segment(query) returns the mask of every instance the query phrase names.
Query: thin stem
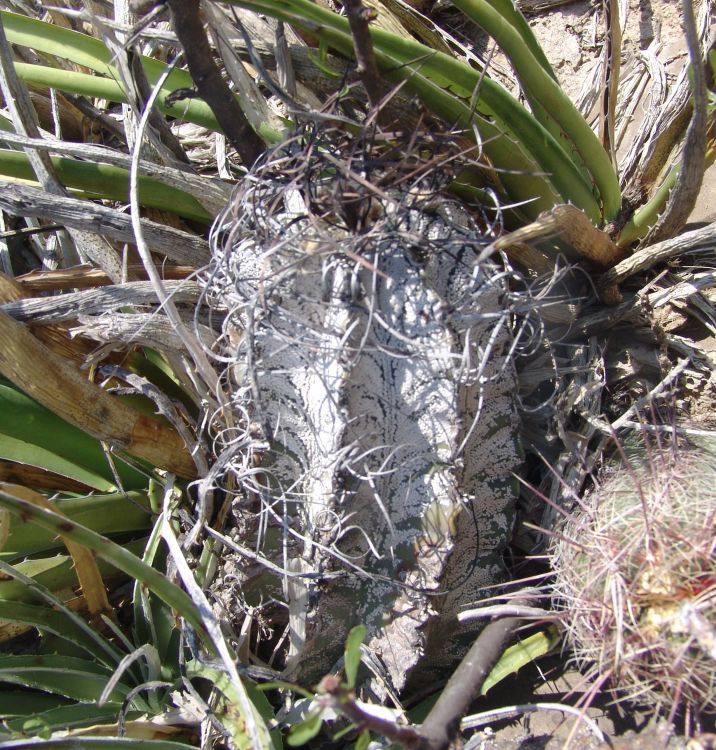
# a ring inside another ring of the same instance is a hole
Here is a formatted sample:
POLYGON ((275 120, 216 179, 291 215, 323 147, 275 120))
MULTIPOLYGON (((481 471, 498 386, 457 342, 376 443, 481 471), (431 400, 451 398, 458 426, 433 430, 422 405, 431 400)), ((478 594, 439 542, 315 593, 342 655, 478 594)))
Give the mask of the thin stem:
POLYGON ((422 737, 421 750, 443 750, 448 747, 455 737, 459 729, 461 720, 471 703, 479 694, 482 685, 501 655, 507 642, 520 622, 518 617, 509 617, 491 621, 480 634, 450 679, 437 702, 428 715, 420 730, 422 737))
POLYGON ((265 150, 265 143, 251 127, 244 113, 223 79, 219 69, 213 60, 213 55, 200 16, 200 6, 198 0, 167 0, 172 16, 174 30, 183 48, 188 67, 200 96, 208 103, 225 134, 247 167, 251 166, 265 150))
POLYGON ((384 88, 374 53, 373 44, 369 28, 369 23, 375 16, 375 11, 364 6, 361 0, 343 0, 343 3, 353 39, 358 73, 365 88, 372 108, 377 108, 381 102, 384 88))

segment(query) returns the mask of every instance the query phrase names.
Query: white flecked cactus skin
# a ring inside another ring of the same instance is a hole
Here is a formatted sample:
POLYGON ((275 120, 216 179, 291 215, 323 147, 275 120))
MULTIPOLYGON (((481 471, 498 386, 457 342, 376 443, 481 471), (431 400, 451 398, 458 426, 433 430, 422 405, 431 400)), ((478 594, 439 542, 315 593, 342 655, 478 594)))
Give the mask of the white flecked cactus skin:
MULTIPOLYGON (((278 583, 270 594, 286 603, 289 617, 288 674, 305 682, 315 681, 335 665, 350 627, 361 622, 369 627, 368 650, 383 667, 386 683, 398 692, 414 677, 451 664, 462 654, 455 612, 481 598, 481 590, 504 579, 503 553, 512 531, 516 490, 513 475, 520 463, 512 341, 504 273, 480 255, 487 243, 463 209, 445 198, 428 196, 419 181, 397 189, 364 192, 360 232, 349 228, 342 212, 314 203, 315 196, 336 191, 330 175, 304 184, 285 178, 297 161, 286 153, 247 178, 223 224, 207 280, 207 297, 215 309, 226 310, 224 355, 233 395, 234 430, 240 435, 219 460, 237 479, 248 519, 241 541, 286 573, 271 573, 278 583)), ((246 564, 245 582, 251 579, 254 562, 246 564)))

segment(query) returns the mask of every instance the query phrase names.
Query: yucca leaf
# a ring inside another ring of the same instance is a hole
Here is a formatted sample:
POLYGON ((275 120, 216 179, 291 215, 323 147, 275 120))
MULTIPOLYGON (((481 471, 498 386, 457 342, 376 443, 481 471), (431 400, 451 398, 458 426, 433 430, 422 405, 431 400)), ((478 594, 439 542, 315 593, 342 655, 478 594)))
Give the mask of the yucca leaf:
POLYGON ((110 481, 87 470, 70 460, 64 458, 43 447, 8 436, 0 433, 0 458, 18 463, 40 468, 53 473, 79 481, 88 488, 106 491, 111 490, 115 487, 110 481))
MULTIPOLYGON (((2 10, 0 14, 6 35, 11 43, 31 48, 39 52, 60 57, 97 73, 100 77, 56 69, 49 66, 31 66, 44 69, 34 73, 52 80, 38 80, 34 82, 63 90, 56 82, 64 79, 63 72, 68 74, 66 81, 85 81, 85 87, 92 83, 86 79, 95 78, 97 83, 104 85, 114 84, 113 95, 106 97, 113 101, 125 101, 125 96, 118 82, 120 78, 117 70, 112 64, 112 54, 103 42, 89 35, 8 11, 2 10)), ((190 121, 203 120, 206 127, 219 129, 208 105, 200 99, 192 98, 166 108, 169 114, 190 121)), ((181 69, 175 69, 170 74, 162 90, 158 105, 162 106, 164 97, 176 89, 192 88, 193 82, 190 75, 181 69)), ((157 82, 165 67, 162 62, 142 56, 142 60, 151 86, 157 82)), ((18 71, 21 77, 24 64, 20 64, 18 71)))
POLYGON ((194 391, 195 401, 192 396, 182 385, 167 362, 159 352, 145 347, 142 351, 133 351, 126 359, 125 367, 132 372, 141 376, 160 389, 165 396, 183 405, 193 418, 197 418, 199 413, 198 405, 199 397, 194 391))
MULTIPOLYGON (((175 626, 174 614, 169 606, 138 580, 134 587, 133 604, 134 618, 133 627, 135 644, 151 644, 156 650, 163 665, 177 665, 181 640, 179 632, 175 626)), ((164 519, 160 518, 153 528, 143 551, 142 561, 156 570, 164 571, 166 552, 161 540, 161 525, 164 519)), ((163 675, 164 679, 174 679, 177 675, 163 675)))
MULTIPOLYGON (((118 102, 126 102, 126 96, 119 82, 121 78, 113 65, 111 52, 101 41, 88 35, 7 11, 0 11, 6 34, 10 42, 28 47, 40 52, 62 58, 97 72, 99 77, 40 65, 14 64, 19 76, 27 82, 90 96, 101 97, 118 102), (100 86, 104 93, 92 93, 99 91, 100 86)), ((201 125, 217 132, 221 130, 209 106, 200 98, 192 97, 167 105, 166 97, 177 89, 193 89, 194 83, 189 73, 180 69, 174 69, 161 87, 157 103, 161 110, 174 117, 201 125)), ((166 68, 164 62, 140 54, 139 59, 145 71, 150 86, 156 85, 166 68)), ((259 128, 259 134, 268 142, 277 142, 282 138, 282 133, 266 123, 259 128)))
MULTIPOLYGON (((66 422, 4 379, 0 377, 0 458, 31 464, 79 481, 95 489, 107 492, 117 489, 107 457, 100 443, 78 428, 66 422)), ((147 478, 120 460, 114 460, 114 467, 126 490, 146 488, 147 478)))
MULTIPOLYGON (((49 590, 57 592, 65 590, 72 593, 72 589, 77 586, 77 578, 74 573, 72 560, 70 556, 65 554, 58 554, 52 556, 25 560, 12 567, 24 576, 31 578, 49 590)), ((22 583, 10 577, 3 573, 0 577, 0 600, 7 602, 14 600, 19 601, 32 602, 37 600, 37 596, 22 583)), ((8 619, 12 619, 12 607, 7 607, 0 615, 8 619)))
MULTIPOLYGON (((372 34, 377 63, 388 79, 405 81, 406 89, 418 94, 427 106, 449 124, 468 129, 473 120, 480 130, 484 149, 493 164, 501 170, 500 177, 511 200, 526 202, 525 213, 534 216, 555 204, 554 193, 582 208, 594 222, 601 221, 601 209, 593 193, 593 187, 554 137, 506 90, 465 63, 442 53, 436 52, 407 36, 401 37, 380 29, 373 29, 372 34)), ((350 58, 353 53, 353 42, 347 19, 306 0, 229 0, 232 4, 270 15, 303 28, 350 58)))
MULTIPOLYGON (((58 655, 6 655, 0 654, 0 682, 41 690, 82 702, 95 702, 112 674, 105 667, 92 660, 58 655)), ((111 700, 120 704, 131 688, 120 682, 112 692, 111 700)))
POLYGON ((29 712, 16 718, 6 721, 8 728, 15 732, 31 736, 46 731, 51 732, 95 725, 95 724, 115 721, 122 707, 120 703, 107 703, 100 707, 85 703, 61 706, 41 712, 29 712))
MULTIPOLYGON (((116 76, 117 70, 111 63, 111 53, 104 43, 89 35, 60 26, 44 22, 19 13, 3 10, 0 15, 6 35, 11 43, 32 48, 38 51, 67 59, 82 67, 91 69, 105 76, 116 76)), ((187 85, 185 77, 181 76, 182 86, 187 85)), ((178 77, 181 71, 176 71, 178 77)))
POLYGON ((0 489, 0 505, 21 517, 24 521, 58 533, 62 533, 88 548, 94 550, 97 556, 146 585, 190 624, 211 649, 211 641, 204 627, 201 615, 190 597, 180 588, 171 582, 160 572, 145 563, 135 555, 109 539, 56 513, 33 505, 0 489))
POLYGON ((11 739, 0 742, 0 750, 26 750, 35 746, 39 750, 196 750, 195 746, 166 740, 153 740, 112 737, 103 737, 81 736, 79 737, 62 737, 43 740, 11 739))
POLYGON ((620 207, 621 195, 618 179, 608 155, 584 118, 556 81, 535 56, 523 37, 509 19, 493 8, 488 0, 454 0, 454 4, 496 40, 509 59, 535 116, 548 131, 570 151, 574 149, 578 165, 586 170, 594 182, 603 205, 603 215, 606 221, 613 219, 620 207))
MULTIPOLYGON (((66 554, 58 554, 50 557, 41 557, 24 560, 12 566, 19 573, 32 579, 49 590, 55 592, 72 590, 78 586, 78 580, 72 557, 66 554)), ((37 594, 27 588, 23 582, 6 577, 4 573, 0 578, 0 599, 9 601, 14 599, 20 601, 31 602, 39 600, 37 594)), ((122 577, 122 571, 116 569, 105 561, 98 560, 99 572, 104 576, 112 578, 122 577)), ((123 545, 128 550, 139 550, 142 546, 142 540, 136 540, 123 545)))
POLYGON ((63 612, 58 612, 43 604, 35 604, 12 600, 0 600, 0 614, 11 615, 13 623, 20 623, 63 638, 81 647, 88 653, 98 658, 103 658, 107 664, 111 663, 110 659, 98 646, 96 641, 63 612))
MULTIPOLYGON (((94 618, 102 614, 113 615, 114 611, 109 601, 107 590, 96 560, 92 552, 64 535, 59 534, 72 559, 73 566, 87 609, 94 618)), ((63 515, 53 500, 26 487, 7 483, 0 483, 1 488, 31 503, 37 507, 46 508, 63 515)))
POLYGON ((0 373, 19 386, 26 393, 61 417, 100 441, 104 441, 143 460, 151 467, 164 468, 184 478, 193 478, 196 474, 196 466, 186 445, 175 429, 159 419, 148 417, 127 406, 87 378, 75 365, 40 342, 27 327, 0 311, 0 373))
MULTIPOLYGON (((115 535, 130 532, 147 531, 151 525, 148 495, 144 492, 133 492, 60 498, 55 500, 59 510, 70 519, 102 534, 111 533, 115 535)), ((8 538, 0 554, 0 560, 11 562, 19 557, 59 548, 63 545, 52 532, 24 523, 18 519, 10 523, 8 538)))
POLYGON ((486 0, 489 4, 520 36, 523 42, 533 55, 536 61, 545 71, 548 75, 556 81, 557 77, 554 72, 542 48, 536 38, 530 26, 514 0, 486 0))
MULTIPOLYGON (((15 62, 15 68, 18 76, 27 83, 33 84, 90 97, 103 98, 113 102, 126 103, 127 97, 118 81, 102 76, 64 70, 48 66, 15 62)), ((168 106, 164 102, 171 90, 166 90, 156 104, 165 114, 220 132, 221 130, 210 108, 203 100, 195 98, 184 100, 168 106)))
POLYGON ((49 632, 83 649, 100 663, 105 664, 109 668, 114 669, 123 657, 112 643, 108 641, 50 591, 35 580, 24 575, 16 569, 0 561, 0 571, 8 578, 23 583, 27 590, 33 591, 42 604, 27 604, 23 602, 8 602, 0 600, 2 611, 13 617, 12 622, 25 624, 36 627, 43 632, 49 632))
MULTIPOLYGON (((619 247, 627 247, 632 243, 645 236, 656 222, 659 216, 664 210, 669 199, 671 191, 676 185, 681 168, 681 163, 675 163, 670 169, 659 186, 646 203, 638 208, 620 232, 617 243, 619 247)), ((712 142, 707 147, 704 169, 708 169, 716 160, 716 143, 712 142)))
POLYGON ((0 719, 8 719, 38 714, 64 706, 73 705, 60 696, 43 692, 12 690, 0 690, 0 719))
MULTIPOLYGON (((62 183, 69 188, 81 190, 104 199, 125 202, 129 202, 129 171, 120 167, 64 157, 52 156, 51 160, 62 183)), ((162 184, 146 176, 139 176, 138 181, 138 197, 141 205, 171 212, 183 217, 203 223, 209 223, 213 218, 194 198, 179 190, 162 184)), ((36 179, 27 156, 23 151, 0 149, 0 175, 32 181, 36 179)))

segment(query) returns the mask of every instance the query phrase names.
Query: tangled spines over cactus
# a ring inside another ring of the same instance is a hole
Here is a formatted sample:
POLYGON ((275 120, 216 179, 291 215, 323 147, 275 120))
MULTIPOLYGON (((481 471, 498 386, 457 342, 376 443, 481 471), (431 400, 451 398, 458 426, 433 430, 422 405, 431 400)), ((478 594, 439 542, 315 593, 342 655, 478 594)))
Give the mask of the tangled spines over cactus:
POLYGON ((586 666, 591 664, 624 698, 642 702, 668 714, 680 708, 709 713, 716 711, 716 463, 715 444, 662 446, 652 440, 628 451, 628 460, 610 473, 564 526, 552 550, 557 592, 566 611, 564 618, 576 658, 586 666))
POLYGON ((214 229, 214 262, 205 275, 206 297, 212 315, 225 315, 219 356, 231 395, 231 414, 215 415, 217 482, 234 493, 234 540, 243 551, 223 573, 240 583, 235 592, 251 608, 270 601, 284 612, 288 631, 287 665, 300 680, 316 680, 335 665, 349 628, 361 622, 369 627, 368 651, 389 686, 401 691, 418 663, 437 669, 460 656, 455 615, 460 606, 478 600, 484 587, 504 580, 503 552, 511 536, 516 495, 513 473, 520 465, 514 356, 512 272, 482 256, 492 236, 487 219, 481 226, 456 203, 440 194, 447 181, 444 167, 436 167, 423 143, 409 154, 403 144, 308 129, 280 147, 246 177, 231 207, 214 229))

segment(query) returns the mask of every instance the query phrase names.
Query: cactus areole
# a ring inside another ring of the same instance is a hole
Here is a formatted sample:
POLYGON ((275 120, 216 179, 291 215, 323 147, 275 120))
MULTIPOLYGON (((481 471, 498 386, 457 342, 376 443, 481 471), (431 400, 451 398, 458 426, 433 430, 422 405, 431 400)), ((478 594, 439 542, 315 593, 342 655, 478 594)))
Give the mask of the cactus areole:
POLYGON ((205 275, 206 297, 213 314, 225 314, 221 353, 231 397, 231 414, 214 421, 223 486, 236 486, 234 513, 239 527, 233 537, 254 554, 236 563, 237 592, 253 605, 270 597, 285 603, 288 624, 287 675, 310 684, 335 666, 349 629, 360 622, 368 627, 367 654, 382 687, 401 692, 412 679, 424 680, 462 655, 456 612, 484 596, 483 589, 504 580, 503 552, 511 536, 516 496, 514 473, 520 464, 508 273, 483 255, 490 238, 459 205, 440 194, 446 177, 437 170, 352 142, 352 159, 328 138, 309 140, 303 135, 279 147, 243 181, 232 205, 214 228, 214 262, 205 275))

